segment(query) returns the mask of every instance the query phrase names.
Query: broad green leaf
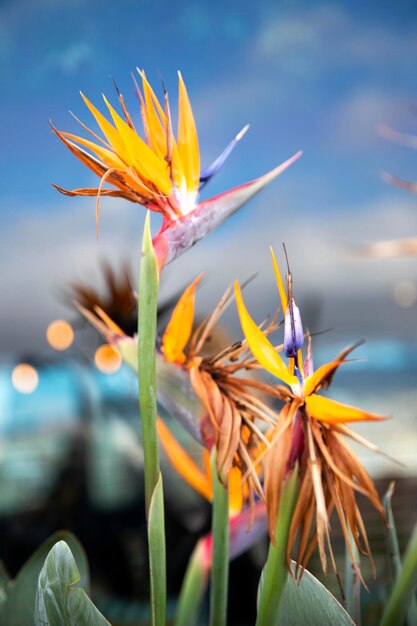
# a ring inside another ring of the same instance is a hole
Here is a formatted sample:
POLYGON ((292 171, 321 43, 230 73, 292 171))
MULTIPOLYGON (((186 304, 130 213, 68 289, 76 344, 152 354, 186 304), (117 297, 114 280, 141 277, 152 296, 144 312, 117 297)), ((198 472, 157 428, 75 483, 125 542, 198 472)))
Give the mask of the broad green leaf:
POLYGON ((9 594, 3 606, 2 626, 33 626, 33 620, 38 581, 39 575, 48 554, 54 545, 60 540, 64 540, 70 547, 76 561, 81 577, 81 584, 88 592, 90 583, 89 570, 85 553, 80 543, 72 533, 65 531, 59 531, 46 540, 33 554, 20 570, 15 580, 10 583, 9 594))
MULTIPOLYGON (((275 623, 285 626, 354 626, 354 623, 348 614, 333 595, 306 569, 300 582, 288 575, 279 612, 279 620, 275 623)), ((292 564, 293 570, 296 564, 292 564)))
POLYGON ((10 582, 11 580, 9 575, 3 562, 0 560, 0 624, 4 624, 4 609, 7 599, 9 591, 10 582))
POLYGON ((36 626, 110 626, 109 623, 94 605, 81 587, 74 587, 80 580, 80 574, 74 556, 65 541, 60 541, 53 546, 46 559, 39 576, 35 607, 34 622, 36 626))
POLYGON ((152 496, 149 510, 148 525, 149 558, 150 566, 152 623, 156 626, 165 624, 166 604, 166 558, 165 535, 163 490, 162 476, 159 472, 159 477, 152 496))

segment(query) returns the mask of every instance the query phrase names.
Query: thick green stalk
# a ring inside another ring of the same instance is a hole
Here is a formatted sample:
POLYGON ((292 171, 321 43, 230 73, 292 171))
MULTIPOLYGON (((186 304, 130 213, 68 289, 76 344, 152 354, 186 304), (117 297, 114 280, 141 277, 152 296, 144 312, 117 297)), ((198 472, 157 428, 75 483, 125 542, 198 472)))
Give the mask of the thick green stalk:
POLYGON ((145 501, 148 524, 148 537, 151 592, 151 626, 166 626, 166 571, 164 513, 162 479, 160 472, 156 422, 157 418, 155 353, 158 289, 159 285, 157 264, 152 244, 149 212, 145 221, 142 245, 142 256, 140 268, 138 326, 138 365, 139 397, 144 457, 145 501))
POLYGON ((196 545, 190 558, 183 581, 178 601, 175 626, 193 626, 197 621, 199 612, 203 598, 207 588, 209 569, 205 563, 203 540, 200 539, 196 545))
POLYGON ((219 479, 217 474, 216 461, 216 452, 214 448, 211 457, 211 466, 213 485, 212 532, 213 542, 213 550, 210 595, 210 626, 226 626, 227 622, 228 583, 229 567, 229 494, 227 490, 219 479))
POLYGON ((397 577, 383 614, 381 622, 381 626, 397 626, 403 622, 412 601, 415 588, 417 584, 417 525, 414 529, 410 542, 403 560, 401 569, 397 577))
POLYGON ((288 574, 286 554, 290 527, 298 492, 298 467, 296 467, 286 479, 283 486, 280 502, 279 513, 275 533, 275 545, 270 544, 267 562, 262 573, 258 595, 258 612, 256 626, 277 626, 279 622, 279 613, 281 601, 288 574))

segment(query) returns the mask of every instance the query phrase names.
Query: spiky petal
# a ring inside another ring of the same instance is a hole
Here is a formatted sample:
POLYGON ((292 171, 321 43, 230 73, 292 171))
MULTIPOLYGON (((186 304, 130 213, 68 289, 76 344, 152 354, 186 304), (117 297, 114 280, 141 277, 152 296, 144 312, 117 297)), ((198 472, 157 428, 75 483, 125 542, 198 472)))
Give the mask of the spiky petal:
POLYGON ((241 185, 201 203, 190 213, 174 221, 167 220, 165 224, 153 240, 153 244, 157 257, 160 269, 189 249, 221 224, 251 199, 267 185, 284 171, 302 155, 301 151, 268 173, 250 182, 241 185))

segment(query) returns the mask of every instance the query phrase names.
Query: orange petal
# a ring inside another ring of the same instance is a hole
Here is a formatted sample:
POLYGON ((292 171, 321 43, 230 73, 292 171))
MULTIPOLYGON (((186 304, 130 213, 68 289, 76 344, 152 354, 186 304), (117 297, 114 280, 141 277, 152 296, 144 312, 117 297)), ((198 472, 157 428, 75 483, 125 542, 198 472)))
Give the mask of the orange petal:
POLYGON ((242 475, 242 474, 238 467, 232 467, 229 473, 228 479, 229 499, 229 516, 234 516, 240 513, 242 509, 243 503, 242 475))
POLYGON ((140 174, 146 179, 154 183, 160 193, 169 196, 172 190, 172 185, 167 170, 167 165, 164 159, 159 158, 148 146, 136 132, 132 130, 128 124, 122 119, 104 96, 103 97, 111 115, 114 123, 128 153, 129 157, 129 162, 134 165, 140 174))
POLYGON ((155 94, 147 80, 144 72, 139 72, 142 79, 142 84, 145 100, 145 111, 150 140, 152 144, 152 147, 159 156, 164 159, 167 154, 167 142, 165 129, 166 123, 166 117, 155 94))
POLYGON ((337 424, 341 423, 385 419, 384 416, 367 412, 357 408, 337 402, 333 400, 316 394, 313 394, 305 398, 305 403, 311 416, 315 419, 322 422, 330 424, 337 424))
POLYGON ((280 298, 281 302, 282 311, 285 316, 287 308, 288 301, 286 292, 277 261, 273 250, 271 245, 270 250, 274 268, 274 270, 276 279, 280 298))
POLYGON ((187 184, 187 188, 191 191, 197 192, 199 187, 200 167, 200 157, 197 133, 193 114, 184 82, 180 73, 178 73, 179 77, 179 100, 178 131, 178 148, 187 184))
POLYGON ((322 382, 325 378, 339 367, 344 361, 339 359, 337 359, 329 363, 324 364, 315 371, 306 379, 305 383, 304 392, 306 396, 310 395, 314 392, 320 387, 322 382))
POLYGON ((178 442, 170 430, 159 416, 157 422, 158 436, 166 454, 173 466, 186 482, 201 495, 211 502, 213 495, 211 481, 195 463, 178 442))
POLYGON ((284 361, 267 338, 251 318, 244 304, 239 284, 236 280, 235 285, 235 292, 237 307, 243 332, 250 348, 254 356, 263 367, 268 372, 290 385, 299 382, 295 376, 291 375, 284 361))
POLYGON ((74 135, 70 133, 62 132, 63 136, 89 149, 95 153, 108 167, 113 168, 117 168, 124 169, 126 165, 117 155, 109 150, 98 145, 93 142, 78 136, 74 135))
POLYGON ((185 363, 186 357, 183 351, 189 340, 192 330, 194 318, 195 296, 195 291, 202 278, 203 274, 200 274, 183 293, 175 307, 163 336, 161 349, 166 359, 172 362, 185 363))
POLYGON ((128 161, 128 155, 123 142, 116 129, 112 125, 100 112, 84 95, 81 91, 80 93, 85 103, 96 120, 97 123, 109 142, 120 157, 124 160, 128 161))

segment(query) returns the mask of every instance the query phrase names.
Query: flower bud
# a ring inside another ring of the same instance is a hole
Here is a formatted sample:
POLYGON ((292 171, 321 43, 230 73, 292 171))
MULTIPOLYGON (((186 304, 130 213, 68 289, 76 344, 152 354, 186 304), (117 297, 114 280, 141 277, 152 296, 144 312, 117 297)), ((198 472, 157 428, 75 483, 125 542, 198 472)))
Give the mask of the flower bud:
POLYGON ((288 304, 285 316, 284 329, 284 353, 286 357, 296 357, 298 351, 302 346, 304 342, 304 336, 300 312, 292 297, 288 304))

